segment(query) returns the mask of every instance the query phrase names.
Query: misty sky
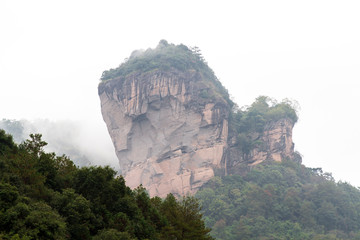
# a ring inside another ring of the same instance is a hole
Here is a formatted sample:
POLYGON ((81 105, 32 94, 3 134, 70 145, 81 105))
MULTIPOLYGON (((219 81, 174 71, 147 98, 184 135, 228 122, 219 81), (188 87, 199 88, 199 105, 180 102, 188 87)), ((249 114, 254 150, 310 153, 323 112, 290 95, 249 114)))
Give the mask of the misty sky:
POLYGON ((116 67, 136 49, 154 48, 162 38, 172 43, 199 47, 208 63, 239 106, 250 105, 258 95, 267 95, 280 101, 284 98, 296 100, 300 106, 299 115, 300 119, 294 129, 293 136, 296 148, 303 156, 303 163, 309 167, 321 167, 326 171, 332 172, 337 180, 348 181, 356 186, 360 186, 360 159, 358 151, 360 131, 359 95, 360 87, 360 1, 266 1, 75 1, 31 1, 1 0, 0 5, 0 118, 21 119, 49 119, 55 121, 68 119, 82 122, 88 133, 86 140, 89 146, 99 147, 98 141, 110 141, 105 124, 102 119, 97 91, 100 76, 104 70, 116 67))

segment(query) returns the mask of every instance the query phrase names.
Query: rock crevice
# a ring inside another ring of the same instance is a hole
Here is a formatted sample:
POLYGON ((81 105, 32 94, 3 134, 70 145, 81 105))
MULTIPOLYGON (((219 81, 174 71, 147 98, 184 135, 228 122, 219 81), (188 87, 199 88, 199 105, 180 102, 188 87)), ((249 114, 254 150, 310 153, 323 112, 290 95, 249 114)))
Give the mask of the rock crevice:
POLYGON ((155 71, 144 74, 135 74, 122 78, 115 79, 99 85, 99 92, 103 117, 106 122, 118 156, 122 173, 130 187, 136 187, 141 184, 149 190, 150 195, 166 196, 170 192, 180 196, 189 193, 193 193, 205 182, 214 176, 214 168, 220 167, 224 150, 227 145, 227 119, 229 108, 221 100, 217 102, 212 99, 202 99, 196 94, 203 80, 197 72, 165 72, 155 71))
POLYGON ((161 47, 154 50, 147 50, 142 57, 132 57, 117 69, 105 71, 98 89, 101 102, 101 110, 116 151, 122 173, 125 178, 128 186, 134 188, 142 184, 149 192, 151 196, 165 197, 169 192, 179 196, 194 193, 216 174, 228 174, 241 173, 248 170, 252 166, 265 161, 280 161, 294 158, 294 145, 292 141, 292 129, 294 125, 293 121, 287 117, 267 122, 261 132, 256 131, 248 133, 244 136, 257 144, 244 154, 237 140, 238 133, 232 131, 229 138, 229 119, 232 103, 226 91, 210 69, 197 52, 193 52, 183 45, 176 46, 170 45, 161 47))

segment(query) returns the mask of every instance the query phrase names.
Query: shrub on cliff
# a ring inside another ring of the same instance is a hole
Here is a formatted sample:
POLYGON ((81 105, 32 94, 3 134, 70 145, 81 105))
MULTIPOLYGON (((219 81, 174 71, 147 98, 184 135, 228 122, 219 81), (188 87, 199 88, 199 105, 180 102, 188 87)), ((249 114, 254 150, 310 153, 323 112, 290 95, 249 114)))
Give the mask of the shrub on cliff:
POLYGON ((165 71, 176 69, 180 71, 195 70, 203 72, 212 77, 213 73, 203 58, 198 48, 190 49, 183 44, 177 45, 167 43, 165 40, 161 40, 157 47, 154 49, 147 49, 146 51, 138 50, 133 51, 130 57, 117 68, 104 71, 100 80, 105 81, 117 77, 123 77, 134 72, 139 72, 143 73, 157 69, 165 71))
POLYGON ((271 122, 275 122, 284 119, 290 119, 292 123, 296 123, 298 119, 297 113, 296 104, 286 99, 279 103, 272 99, 266 96, 259 96, 250 106, 244 109, 235 109, 230 113, 229 120, 229 138, 236 137, 236 143, 244 154, 248 154, 255 147, 261 144, 259 136, 263 133, 265 126, 271 122), (254 138, 256 132, 258 137, 254 138))
POLYGON ((190 48, 182 44, 178 45, 170 44, 165 40, 161 40, 156 49, 138 50, 133 51, 130 57, 123 62, 120 66, 114 69, 107 70, 102 73, 100 84, 113 79, 124 80, 126 76, 134 73, 138 73, 142 74, 157 70, 162 71, 177 71, 181 72, 194 71, 200 74, 204 80, 206 86, 209 86, 211 93, 204 94, 201 88, 199 94, 202 93, 201 97, 208 98, 211 94, 216 100, 216 96, 220 96, 222 98, 231 106, 233 105, 228 93, 216 76, 203 57, 198 47, 190 48))

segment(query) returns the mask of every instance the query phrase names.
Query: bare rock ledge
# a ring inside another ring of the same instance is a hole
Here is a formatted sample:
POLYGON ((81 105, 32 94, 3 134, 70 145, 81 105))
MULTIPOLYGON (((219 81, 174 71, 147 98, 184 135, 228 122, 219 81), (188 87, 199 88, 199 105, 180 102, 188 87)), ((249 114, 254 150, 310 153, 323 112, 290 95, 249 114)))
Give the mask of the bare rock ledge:
POLYGON ((273 123, 265 128, 265 131, 261 138, 265 145, 260 149, 253 149, 251 154, 245 157, 228 140, 228 119, 230 108, 226 102, 220 98, 207 99, 199 96, 200 90, 209 87, 203 84, 203 76, 195 71, 180 72, 175 70, 171 71, 162 71, 157 70, 144 73, 134 73, 127 76, 113 79, 99 85, 99 92, 102 114, 113 142, 123 175, 128 185, 133 188, 141 184, 148 190, 150 195, 163 197, 170 193, 180 196, 194 193, 205 183, 214 176, 216 169, 222 169, 225 173, 235 173, 240 163, 246 162, 247 167, 269 159, 280 161, 283 157, 293 157, 292 129, 293 125, 291 121, 286 119, 273 123))

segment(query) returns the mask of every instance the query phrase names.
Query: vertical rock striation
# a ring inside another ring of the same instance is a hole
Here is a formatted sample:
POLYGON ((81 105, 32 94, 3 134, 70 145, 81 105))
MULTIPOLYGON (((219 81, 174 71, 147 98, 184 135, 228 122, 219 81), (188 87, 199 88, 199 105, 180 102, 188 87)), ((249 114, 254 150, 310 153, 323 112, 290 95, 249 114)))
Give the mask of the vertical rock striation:
POLYGON ((101 102, 101 110, 116 151, 122 173, 130 187, 136 187, 141 184, 149 191, 150 195, 163 197, 170 193, 180 196, 190 193, 194 193, 205 183, 214 176, 215 172, 229 174, 242 172, 251 166, 267 160, 276 161, 294 157, 294 145, 292 141, 292 130, 294 123, 290 118, 282 118, 275 121, 268 121, 261 132, 247 133, 251 142, 261 143, 244 154, 239 146, 236 130, 229 135, 228 124, 232 103, 226 91, 203 59, 197 48, 191 50, 183 45, 171 45, 162 40, 156 49, 149 49, 144 52, 135 51, 126 62, 116 69, 105 71, 98 89, 101 102))
POLYGON ((238 174, 248 170, 252 166, 256 165, 265 161, 274 161, 279 162, 285 159, 295 159, 294 146, 292 139, 292 130, 294 126, 294 122, 288 118, 284 118, 279 120, 270 122, 266 124, 262 133, 252 134, 252 141, 259 141, 260 145, 252 149, 249 154, 244 154, 237 145, 235 139, 229 140, 229 146, 225 156, 226 168, 226 174, 238 174))
POLYGON ((139 73, 132 74, 124 78, 113 79, 99 86, 102 114, 107 126, 118 156, 122 173, 130 187, 136 187, 141 184, 148 189, 150 195, 166 196, 170 192, 180 196, 189 193, 193 193, 205 182, 214 176, 214 168, 219 168, 227 142, 228 132, 227 119, 229 108, 225 101, 214 101, 198 97, 198 92, 205 88, 201 74, 195 71, 181 72, 175 70, 166 72, 160 71, 154 71, 143 74, 139 73))

